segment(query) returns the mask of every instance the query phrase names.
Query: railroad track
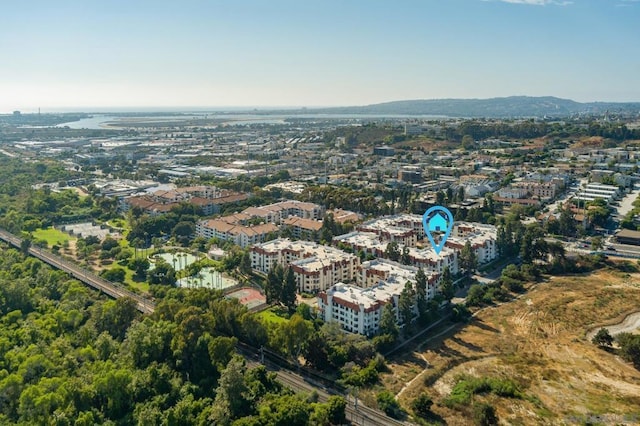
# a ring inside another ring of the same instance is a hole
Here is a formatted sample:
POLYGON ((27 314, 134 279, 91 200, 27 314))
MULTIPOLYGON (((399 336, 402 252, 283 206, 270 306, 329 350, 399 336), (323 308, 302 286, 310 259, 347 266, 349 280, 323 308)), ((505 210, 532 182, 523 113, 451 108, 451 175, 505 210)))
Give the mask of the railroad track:
MULTIPOLYGON (((155 306, 154 302, 104 279, 87 270, 52 253, 36 247, 29 247, 28 253, 46 263, 69 274, 80 281, 114 298, 128 297, 136 301, 138 310, 143 313, 152 313, 155 306)), ((324 402, 332 395, 340 395, 345 396, 344 391, 324 383, 321 377, 305 377, 292 371, 289 367, 264 359, 264 365, 271 371, 275 371, 280 382, 297 392, 312 393, 316 391, 319 401, 324 402)), ((375 426, 405 426, 411 424, 388 417, 380 411, 366 406, 361 403, 356 404, 348 400, 346 411, 347 417, 353 424, 375 426)), ((252 366, 260 365, 259 357, 254 348, 244 345, 244 347, 238 347, 239 351, 247 360, 247 365, 252 366)), ((0 229, 0 239, 22 250, 23 240, 7 231, 0 229)), ((299 370, 304 374, 304 370, 299 370)))
MULTIPOLYGON (((35 247, 29 247, 28 253, 46 263, 69 274, 80 281, 114 298, 128 297, 132 299, 136 302, 138 311, 146 314, 153 313, 156 304, 151 300, 132 292, 93 273, 46 250, 35 247)), ((14 246, 19 249, 22 249, 23 240, 20 238, 4 230, 0 230, 0 239, 14 246)))

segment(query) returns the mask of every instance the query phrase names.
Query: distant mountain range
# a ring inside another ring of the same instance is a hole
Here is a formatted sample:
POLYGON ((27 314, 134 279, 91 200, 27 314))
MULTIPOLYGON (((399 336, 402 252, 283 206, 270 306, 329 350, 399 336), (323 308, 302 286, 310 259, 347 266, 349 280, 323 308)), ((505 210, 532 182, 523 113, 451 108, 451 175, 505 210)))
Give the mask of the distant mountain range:
POLYGON ((324 108, 318 109, 310 108, 303 111, 310 113, 350 114, 393 115, 427 115, 457 117, 485 117, 489 118, 530 117, 564 117, 579 114, 602 114, 607 112, 614 113, 640 114, 640 102, 626 103, 597 102, 589 103, 580 103, 572 100, 553 97, 512 96, 508 97, 484 99, 446 99, 397 101, 361 106, 324 108))

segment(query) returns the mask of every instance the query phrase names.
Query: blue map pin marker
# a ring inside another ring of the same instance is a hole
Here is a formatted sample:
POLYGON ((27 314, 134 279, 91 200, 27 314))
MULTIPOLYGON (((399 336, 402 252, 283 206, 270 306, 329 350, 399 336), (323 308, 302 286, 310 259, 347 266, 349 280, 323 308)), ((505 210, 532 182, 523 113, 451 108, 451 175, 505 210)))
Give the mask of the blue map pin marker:
POLYGON ((426 234, 433 248, 438 255, 444 246, 453 228, 453 216, 447 208, 440 206, 433 206, 427 210, 423 216, 423 226, 426 234), (444 235, 440 239, 439 244, 436 244, 433 234, 437 232, 444 232, 444 235))

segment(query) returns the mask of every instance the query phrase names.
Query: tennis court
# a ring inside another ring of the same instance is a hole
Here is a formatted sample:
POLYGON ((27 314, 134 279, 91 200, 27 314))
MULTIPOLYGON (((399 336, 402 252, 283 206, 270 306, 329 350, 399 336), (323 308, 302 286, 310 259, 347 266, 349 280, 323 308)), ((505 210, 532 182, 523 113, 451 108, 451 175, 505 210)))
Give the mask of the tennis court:
POLYGON ((230 293, 225 297, 230 298, 235 298, 239 300, 241 304, 245 305, 249 309, 251 309, 262 304, 266 303, 266 298, 257 290, 249 287, 245 287, 238 290, 234 291, 230 293))

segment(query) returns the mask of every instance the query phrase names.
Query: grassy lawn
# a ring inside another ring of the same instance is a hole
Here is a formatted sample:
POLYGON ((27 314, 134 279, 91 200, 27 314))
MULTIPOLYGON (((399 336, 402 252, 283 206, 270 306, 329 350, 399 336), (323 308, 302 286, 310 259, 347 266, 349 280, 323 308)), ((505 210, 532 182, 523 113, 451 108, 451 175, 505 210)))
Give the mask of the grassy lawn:
POLYGON ((283 323, 288 321, 289 320, 285 318, 281 316, 280 316, 276 313, 274 308, 269 308, 271 309, 264 310, 257 314, 263 321, 277 324, 279 323, 283 323))
POLYGON ((71 241, 77 239, 70 236, 70 235, 51 227, 44 229, 38 229, 33 232, 33 237, 38 240, 43 240, 47 241, 47 246, 51 247, 56 244, 61 245, 66 241, 71 241))
POLYGON ((148 282, 144 281, 139 282, 134 280, 133 275, 134 277, 134 272, 127 267, 123 267, 123 270, 124 268, 126 274, 125 279, 125 283, 143 292, 148 292, 149 290, 149 286, 148 282))
POLYGON ((124 219, 118 218, 120 219, 113 219, 107 222, 108 225, 121 230, 126 231, 130 230, 130 227, 127 221, 124 219))

